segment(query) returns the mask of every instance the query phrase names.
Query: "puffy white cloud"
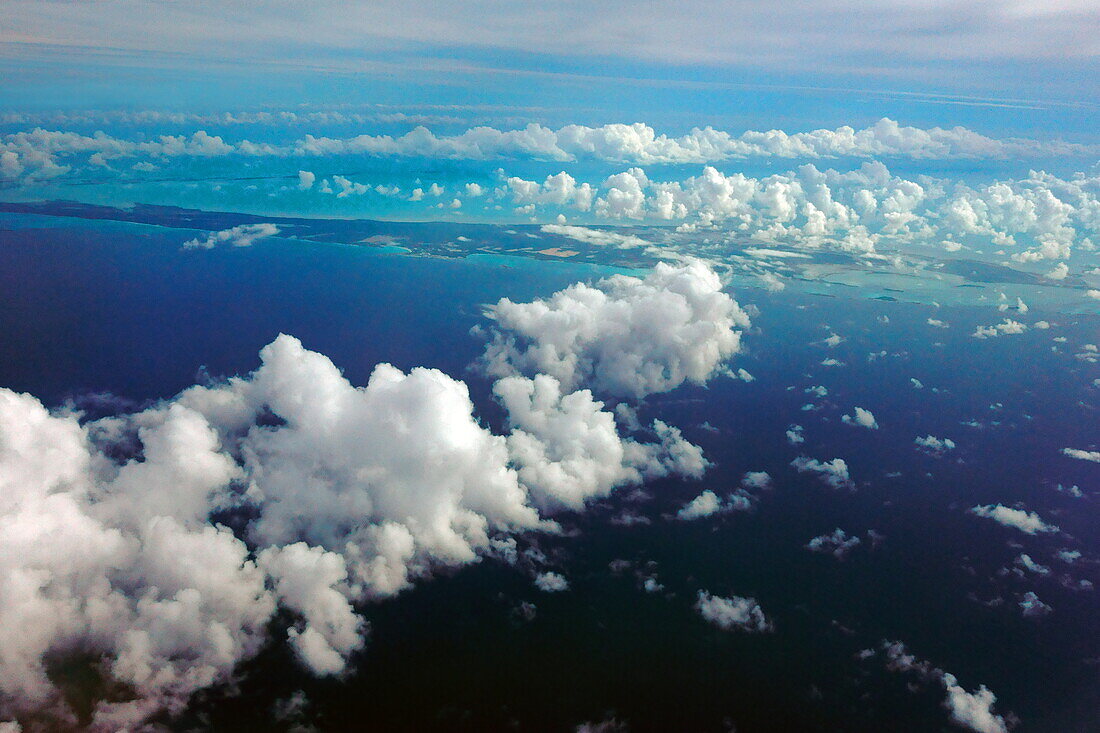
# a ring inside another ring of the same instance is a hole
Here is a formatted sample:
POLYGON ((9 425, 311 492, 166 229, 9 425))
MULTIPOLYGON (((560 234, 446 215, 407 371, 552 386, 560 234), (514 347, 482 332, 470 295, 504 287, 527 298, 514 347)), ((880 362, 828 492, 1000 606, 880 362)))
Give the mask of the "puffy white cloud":
POLYGON ((708 489, 690 501, 677 512, 677 518, 684 520, 692 520, 702 518, 719 512, 721 508, 721 500, 713 491, 708 489))
POLYGON ((1030 572, 1040 575, 1048 575, 1050 572, 1050 568, 1034 561, 1028 554, 1022 553, 1014 561, 1016 565, 1030 572))
POLYGON ((751 498, 743 492, 736 492, 723 499, 718 496, 713 490, 707 489, 683 506, 676 514, 676 518, 685 521, 690 521, 726 512, 747 510, 751 508, 751 498))
POLYGON ((7 717, 47 712, 61 723, 75 719, 46 672, 45 658, 79 651, 103 656, 102 673, 133 690, 132 701, 100 704, 94 712, 98 726, 125 728, 157 710, 178 711, 195 690, 227 679, 236 663, 257 651, 275 606, 261 572, 249 558, 249 549, 228 530, 196 519, 192 512, 195 498, 209 500, 235 472, 233 462, 217 452, 217 436, 195 413, 181 407, 146 422, 140 437, 149 448, 143 461, 112 462, 97 450, 74 416, 52 416, 35 398, 0 389, 0 643, 0 715, 7 717), (115 487, 135 500, 110 500, 115 487), (177 508, 176 517, 162 513, 177 508))
POLYGON ((567 591, 569 587, 568 581, 560 574, 555 572, 544 572, 539 574, 535 578, 534 583, 539 590, 549 593, 567 591))
POLYGON ((283 607, 302 617, 302 623, 290 629, 290 640, 293 648, 308 668, 320 674, 334 674, 343 671, 346 659, 363 645, 364 622, 355 612, 349 601, 348 573, 344 556, 299 542, 290 545, 269 547, 258 554, 257 563, 271 578, 275 595, 283 607))
POLYGON ((357 196, 365 194, 372 189, 365 184, 353 181, 344 176, 338 175, 334 175, 331 180, 336 187, 335 194, 337 198, 346 198, 353 195, 357 196))
POLYGON ((515 203, 520 206, 534 204, 573 208, 580 211, 588 211, 592 208, 597 190, 589 183, 578 184, 572 176, 563 171, 554 175, 548 175, 541 184, 535 181, 530 181, 517 177, 508 177, 505 182, 515 203))
POLYGON ((914 439, 914 443, 920 451, 939 457, 945 453, 956 448, 956 444, 951 438, 939 438, 930 434, 923 437, 918 436, 914 439))
MULTIPOLYGON (((1100 178, 1077 176, 1066 180, 1033 171, 1027 177, 972 187, 950 180, 921 177, 920 182, 894 176, 878 161, 851 171, 821 170, 811 165, 757 179, 738 173, 727 175, 708 165, 699 174, 680 180, 654 181, 642 169, 632 168, 591 186, 596 197, 595 214, 609 220, 679 221, 688 229, 722 229, 758 239, 805 248, 832 247, 864 254, 873 252, 880 241, 922 244, 933 238, 945 238, 953 252, 964 246, 956 238, 973 243, 992 239, 997 246, 1015 248, 1011 258, 1023 264, 1070 257, 1074 245, 1086 250, 1092 246, 1087 234, 1096 232, 1100 224, 1100 178)), ((759 273, 766 287, 779 290, 784 283, 775 272, 759 273)), ((537 184, 529 182, 527 202, 538 203, 537 184)), ((780 251, 757 247, 744 251, 749 256, 780 251)), ((1051 277, 1066 277, 1058 267, 1051 277)))
POLYGON ((801 445, 805 440, 803 433, 804 429, 801 425, 791 425, 786 432, 786 438, 791 445, 801 445))
POLYGON ((304 191, 312 188, 316 180, 316 176, 313 172, 306 170, 298 170, 298 188, 304 191))
POLYGON ((953 721, 978 733, 1007 733, 1008 729, 1002 716, 994 713, 992 708, 998 698, 982 684, 976 692, 968 692, 959 685, 956 677, 946 672, 941 678, 947 693, 947 698, 944 703, 951 715, 953 721))
POLYGON ((886 668, 892 672, 916 674, 922 680, 942 684, 946 692, 943 704, 948 711, 952 720, 959 725, 977 733, 1007 733, 1008 729, 1004 717, 992 711, 997 698, 985 685, 980 685, 976 692, 968 692, 959 683, 955 676, 910 653, 901 641, 883 641, 881 647, 886 660, 886 668))
POLYGON ((854 416, 846 414, 842 416, 842 420, 845 424, 862 427, 869 429, 878 429, 878 424, 873 414, 868 410, 858 406, 854 408, 854 416))
POLYGON ((1062 453, 1067 456, 1073 458, 1098 463, 1100 463, 1100 451, 1094 451, 1071 448, 1063 448, 1062 453))
POLYGON ((830 554, 839 559, 843 559, 862 542, 858 536, 848 536, 846 532, 837 527, 832 533, 821 535, 813 538, 807 543, 806 548, 813 552, 830 554))
MULTIPOLYGON (((913 128, 885 118, 859 131, 847 126, 791 134, 781 130, 747 131, 738 135, 708 127, 693 129, 681 136, 662 135, 645 123, 613 123, 600 126, 567 125, 556 130, 534 123, 509 131, 481 125, 453 135, 439 135, 421 125, 400 136, 361 134, 347 139, 308 135, 283 146, 243 140, 234 144, 200 130, 189 136, 159 136, 149 140, 133 141, 99 133, 91 136, 39 128, 0 136, 0 150, 28 157, 34 154, 54 156, 99 155, 106 160, 144 155, 166 158, 184 156, 211 157, 235 154, 250 156, 293 156, 359 155, 481 160, 514 157, 559 161, 587 158, 638 165, 708 163, 749 158, 813 159, 847 157, 867 158, 898 157, 921 159, 978 159, 1006 157, 1023 153, 1089 154, 1095 149, 1080 145, 1022 140, 995 140, 963 128, 913 128)), ((223 116, 208 122, 222 124, 238 121, 223 116)))
POLYGON ((677 267, 660 263, 644 280, 616 274, 593 285, 575 284, 545 299, 519 304, 504 298, 486 311, 496 323, 495 335, 486 352, 485 363, 490 373, 498 376, 539 373, 555 376, 565 390, 572 390, 582 383, 614 396, 639 398, 673 389, 686 382, 702 384, 722 370, 727 359, 740 351, 741 328, 749 327, 748 315, 723 290, 718 276, 704 263, 692 261, 677 267))
MULTIPOLYGON (((263 156, 298 160, 318 156, 361 155, 485 160, 514 157, 568 162, 584 156, 631 166, 600 181, 580 182, 565 170, 539 181, 502 175, 503 186, 494 193, 497 200, 509 195, 525 215, 557 217, 563 207, 590 213, 607 220, 675 221, 691 228, 722 228, 762 240, 813 248, 828 246, 859 253, 872 253, 881 240, 916 243, 939 241, 954 251, 982 240, 1014 249, 1008 256, 1025 266, 1049 260, 1062 262, 1050 275, 1065 278, 1074 247, 1089 248, 1100 226, 1100 179, 1080 174, 1064 179, 1036 170, 1018 179, 975 184, 925 177, 909 180, 893 175, 877 160, 850 171, 821 170, 810 164, 756 179, 737 172, 728 176, 710 164, 753 156, 813 159, 836 157, 999 157, 1035 145, 987 139, 961 128, 920 130, 885 119, 863 130, 847 128, 790 134, 777 130, 736 135, 707 128, 672 138, 642 124, 589 127, 572 125, 556 130, 535 124, 511 131, 478 126, 456 135, 438 135, 420 126, 399 137, 366 134, 344 139, 310 136, 285 144, 230 143, 201 131, 187 137, 166 136, 137 141, 108 136, 39 129, 0 136, 0 175, 28 183, 42 182, 80 167, 143 156, 137 165, 188 157, 263 156), (653 181, 641 166, 663 163, 703 165, 701 173, 679 180, 653 181)), ((341 176, 322 189, 346 197, 372 189, 341 176)), ((410 203, 442 194, 441 186, 414 189, 410 203)), ((759 273, 767 288, 780 289, 784 284, 778 273, 759 273)), ((464 189, 471 198, 482 188, 474 182, 464 189)), ((300 173, 299 188, 309 189, 300 173)), ((1066 143, 1050 144, 1065 151, 1066 143)))
POLYGON ((799 473, 815 473, 827 484, 833 488, 855 490, 855 483, 851 480, 846 462, 840 458, 835 458, 830 461, 823 462, 817 459, 812 459, 806 456, 798 456, 790 463, 799 473))
POLYGON ((991 519, 1007 527, 1011 527, 1031 535, 1038 533, 1050 533, 1059 531, 1058 527, 1045 522, 1036 513, 997 504, 991 505, 975 506, 968 511, 977 516, 991 519))
MULTIPOLYGON (((701 475, 708 462, 675 428, 655 420, 652 444, 619 437, 612 414, 586 390, 565 394, 552 376, 508 377, 496 389, 513 430, 496 436, 477 421, 466 385, 436 370, 416 368, 407 373, 381 363, 363 387, 352 386, 329 359, 283 334, 261 351, 261 367, 245 377, 193 388, 141 412, 82 423, 76 414, 51 414, 35 398, 0 389, 0 702, 0 717, 51 714, 62 725, 74 720, 45 669, 45 660, 83 651, 101 657, 100 673, 134 692, 131 700, 98 704, 94 724, 112 729, 138 726, 152 714, 179 712, 195 691, 230 679, 236 666, 265 644, 277 608, 291 620, 287 640, 302 663, 316 674, 339 674, 363 643, 366 626, 353 604, 394 594, 438 568, 472 563, 487 555, 506 556, 511 532, 557 528, 539 509, 582 509, 586 500, 653 475, 701 475), (239 536, 212 521, 211 515, 226 509, 248 519, 239 536)), ((553 573, 539 583, 557 585, 553 573)))
POLYGON ((651 246, 651 243, 635 235, 625 235, 615 231, 604 229, 595 229, 572 225, 549 224, 541 227, 541 232, 568 237, 577 241, 593 245, 620 248, 646 247, 651 246))
POLYGON ((773 625, 766 617, 762 608, 755 598, 735 596, 726 597, 714 596, 703 590, 699 590, 695 608, 705 620, 723 630, 738 630, 754 633, 768 632, 773 630, 773 625))
POLYGON ((1057 555, 1059 559, 1068 564, 1073 564, 1082 557, 1082 552, 1075 550, 1064 550, 1058 550, 1057 555))
POLYGON ((1014 320, 1007 318, 1000 323, 989 326, 978 326, 972 335, 973 337, 981 339, 990 338, 1002 335, 1013 335, 1020 334, 1027 330, 1027 325, 1014 320))
POLYGON ((268 223, 240 225, 224 230, 209 233, 205 239, 196 238, 183 243, 183 248, 211 249, 221 244, 239 247, 251 246, 255 241, 276 235, 280 231, 276 225, 268 223))
POLYGON ((504 377, 495 384, 494 392, 506 410, 512 430, 507 439, 511 461, 518 468, 519 478, 537 504, 542 507, 579 509, 591 498, 607 496, 618 485, 640 483, 643 478, 664 476, 672 473, 699 478, 708 465, 699 448, 685 441, 678 430, 659 421, 653 425, 660 442, 648 445, 619 437, 613 415, 586 389, 563 395, 559 382, 555 378, 539 374, 533 380, 522 377, 504 377))
POLYGON ((742 477, 741 485, 748 489, 766 489, 771 487, 772 483, 772 478, 767 472, 761 471, 756 472, 748 472, 742 477))

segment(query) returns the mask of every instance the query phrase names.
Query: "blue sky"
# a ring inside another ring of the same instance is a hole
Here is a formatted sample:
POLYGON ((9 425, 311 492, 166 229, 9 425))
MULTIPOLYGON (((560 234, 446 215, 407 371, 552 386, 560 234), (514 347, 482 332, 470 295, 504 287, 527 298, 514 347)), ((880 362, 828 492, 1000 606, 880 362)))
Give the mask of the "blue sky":
POLYGON ((7 105, 22 107, 153 107, 177 109, 221 109, 268 104, 472 104, 514 107, 572 122, 649 121, 668 126, 714 125, 797 128, 865 123, 886 115, 921 124, 969 124, 995 132, 1043 131, 1070 136, 1094 136, 1098 13, 1094 4, 1081 0, 957 3, 893 1, 868 5, 840 0, 784 3, 696 2, 679 4, 559 2, 544 6, 481 0, 462 4, 387 1, 362 4, 284 0, 263 3, 205 2, 181 3, 125 0, 91 3, 9 2, 2 30, 7 105))

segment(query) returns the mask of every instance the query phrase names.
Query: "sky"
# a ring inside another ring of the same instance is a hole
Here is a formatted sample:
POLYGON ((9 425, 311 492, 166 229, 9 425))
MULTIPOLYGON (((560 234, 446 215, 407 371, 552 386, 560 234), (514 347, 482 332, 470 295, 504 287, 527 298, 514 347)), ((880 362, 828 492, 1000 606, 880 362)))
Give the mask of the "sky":
POLYGON ((674 10, 658 2, 556 3, 542 6, 488 1, 463 3, 383 2, 356 4, 286 0, 261 3, 205 1, 187 3, 115 0, 96 3, 12 0, 0 27, 7 105, 35 108, 143 106, 212 111, 266 104, 324 104, 475 105, 571 115, 571 121, 642 121, 687 125, 715 123, 804 127, 860 123, 892 112, 913 122, 948 120, 976 123, 990 131, 1019 130, 1053 121, 1064 135, 1095 135, 1086 118, 1096 110, 1097 9, 1090 2, 905 2, 683 3, 674 10))

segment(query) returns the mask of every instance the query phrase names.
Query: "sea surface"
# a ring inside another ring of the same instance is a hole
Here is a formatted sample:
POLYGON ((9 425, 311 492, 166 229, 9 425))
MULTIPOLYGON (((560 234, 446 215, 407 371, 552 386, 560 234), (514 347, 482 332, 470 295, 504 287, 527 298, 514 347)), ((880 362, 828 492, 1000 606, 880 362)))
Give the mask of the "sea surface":
MULTIPOLYGON (((755 382, 726 378, 650 398, 641 413, 681 427, 715 465, 702 480, 648 483, 646 500, 622 491, 581 515, 563 516, 564 536, 530 538, 571 581, 568 593, 541 594, 522 571, 490 560, 426 581, 395 599, 366 606, 371 635, 347 680, 313 680, 277 645, 243 667, 239 685, 201 695, 182 727, 275 731, 293 726, 272 716, 277 703, 305 693, 305 720, 321 730, 570 730, 582 722, 621 721, 633 730, 842 731, 930 731, 950 729, 942 687, 886 670, 881 657, 861 661, 857 652, 896 639, 973 690, 984 684, 996 693, 998 711, 1019 717, 1019 731, 1100 731, 1100 592, 1069 588, 1082 579, 1100 585, 1100 465, 1063 456, 1062 447, 1095 448, 1100 441, 1100 368, 1086 345, 1100 343, 1100 315, 1033 309, 1027 313, 740 288, 733 295, 759 311, 732 366, 749 371, 755 382), (688 523, 668 518, 702 490, 732 491, 746 471, 768 471, 775 487, 761 492, 753 510, 688 523), (706 624, 692 607, 698 590, 756 598, 776 627, 769 635, 726 632, 706 624), (1019 502, 1062 528, 1058 535, 1030 536, 967 513, 973 505, 1019 502), (797 455, 847 461, 857 490, 835 490, 789 466, 797 455), (844 561, 805 549, 808 540, 839 527, 864 540, 844 561), (1009 317, 1032 326, 1022 334, 977 340, 973 331, 1009 317), (1054 571, 1047 577, 1000 574, 1022 551, 1054 571), (914 437, 929 435, 954 439, 958 447, 939 458, 916 450, 914 437), (1054 610, 1042 618, 1024 618, 1016 602, 1031 590, 1054 610), (840 421, 858 405, 873 412, 881 428, 869 431, 840 421), (1086 560, 1070 566, 1054 556, 1059 549, 1080 549, 1086 560), (784 437, 792 423, 804 426, 805 444, 792 447, 784 437), (656 577, 665 590, 646 594, 635 571, 656 577), (624 512, 646 517, 650 523, 623 525, 624 512), (1081 487, 1082 499, 1057 490, 1057 485, 1081 487), (804 391, 819 384, 829 391, 822 399, 804 391), (845 339, 833 348, 823 342, 834 332, 845 339), (630 560, 631 569, 614 571, 615 560, 630 560)), ((0 386, 31 393, 50 406, 76 405, 95 415, 169 397, 200 379, 246 373, 259 365, 257 351, 282 331, 330 357, 354 384, 364 384, 376 363, 436 367, 468 382, 481 418, 498 431, 503 427, 486 379, 472 368, 485 343, 472 329, 486 323, 481 308, 503 297, 525 301, 611 272, 606 268, 503 256, 414 257, 398 251, 270 238, 245 248, 181 249, 198 232, 119 222, 4 213, 0 218, 0 386)))

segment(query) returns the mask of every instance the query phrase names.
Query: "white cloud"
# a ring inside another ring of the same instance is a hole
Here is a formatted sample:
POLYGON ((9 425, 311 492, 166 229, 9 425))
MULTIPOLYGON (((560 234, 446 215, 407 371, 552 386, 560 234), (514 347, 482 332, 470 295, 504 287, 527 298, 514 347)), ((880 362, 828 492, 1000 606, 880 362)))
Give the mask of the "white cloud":
MULTIPOLYGON (((579 182, 565 170, 539 181, 501 174, 504 184, 493 193, 499 199, 509 195, 522 214, 544 220, 562 217, 562 207, 590 213, 609 221, 679 222, 692 229, 722 228, 769 243, 787 243, 798 248, 832 247, 859 253, 873 252, 880 241, 920 244, 943 240, 962 248, 964 242, 986 241, 1014 250, 1008 256, 1025 266, 1050 260, 1062 262, 1050 275, 1065 278, 1062 266, 1075 247, 1088 249, 1100 224, 1097 178, 1079 175, 1064 179, 1036 170, 1022 178, 977 184, 925 177, 909 180, 892 175, 882 162, 867 162, 855 171, 821 170, 811 164, 760 178, 723 173, 711 164, 735 158, 768 156, 811 159, 834 157, 994 157, 1015 154, 1021 141, 994 141, 964 130, 920 130, 883 120, 862 131, 849 128, 789 134, 779 130, 736 135, 708 128, 677 137, 662 136, 646 125, 568 126, 555 130, 534 123, 516 131, 477 126, 457 135, 437 135, 421 126, 401 136, 367 135, 338 139, 310 135, 284 145, 229 142, 201 131, 187 137, 166 136, 135 141, 112 137, 39 129, 0 136, 0 171, 7 177, 31 184, 114 159, 167 162, 184 157, 277 157, 308 167, 305 159, 324 156, 383 156, 467 159, 534 158, 561 162, 591 157, 632 167, 594 182, 579 182), (701 173, 678 180, 654 180, 639 166, 663 163, 703 165, 701 173)), ((442 187, 435 183, 412 191, 410 203, 442 195, 442 187)), ((369 187, 340 177, 346 184, 337 195, 365 194, 369 187)), ((767 288, 781 289, 784 281, 774 272, 757 273, 767 288)), ((772 247, 755 247, 753 252, 782 252, 772 247)))
POLYGON ((702 384, 720 372, 726 360, 740 350, 740 328, 748 327, 749 319, 734 300, 722 291, 719 277, 702 262, 694 261, 677 267, 661 263, 643 280, 616 274, 593 285, 577 284, 532 303, 514 303, 506 298, 487 309, 487 315, 497 323, 494 338, 486 350, 485 363, 491 375, 502 376, 526 373, 543 373, 555 377, 567 391, 582 383, 614 396, 639 398, 673 389, 686 382, 702 384))
MULTIPOLYGON (((976 733, 1008 733, 1006 722, 1002 716, 992 711, 997 698, 984 684, 975 692, 969 692, 962 688, 955 676, 910 653, 902 642, 883 641, 881 647, 887 661, 886 668, 893 672, 914 674, 924 681, 934 681, 943 686, 947 694, 943 704, 948 711, 953 722, 976 733)), ((874 652, 869 650, 872 657, 874 652)))
POLYGON ((766 489, 771 487, 772 483, 772 478, 767 472, 761 471, 756 472, 749 472, 745 473, 740 484, 745 488, 750 489, 766 489))
POLYGON ((751 508, 751 498, 743 492, 734 493, 724 499, 720 498, 713 490, 707 489, 682 507, 676 514, 677 519, 685 521, 691 521, 722 513, 733 511, 743 511, 751 508))
POLYGON ((1100 451, 1094 451, 1071 448, 1063 448, 1062 453, 1067 456, 1073 458, 1093 462, 1100 463, 1100 451))
POLYGON ((530 181, 517 177, 508 177, 505 182, 512 196, 513 202, 518 205, 538 204, 559 207, 567 207, 581 211, 588 211, 592 208, 597 190, 589 183, 579 183, 570 175, 563 171, 554 175, 548 175, 541 184, 535 181, 530 181))
POLYGON ((989 326, 978 326, 972 335, 973 337, 981 339, 990 338, 1002 335, 1013 335, 1020 334, 1027 330, 1027 325, 1007 318, 1000 323, 989 326))
POLYGON ((663 135, 644 123, 613 123, 595 127, 571 124, 555 130, 533 122, 520 129, 504 130, 486 126, 474 127, 453 135, 438 135, 421 125, 400 136, 362 134, 348 138, 317 137, 311 134, 283 146, 243 140, 234 144, 200 130, 189 136, 158 136, 149 140, 133 141, 100 133, 93 136, 41 129, 0 135, 0 149, 29 157, 34 153, 55 155, 98 154, 105 159, 143 155, 162 157, 215 157, 236 154, 252 156, 286 156, 359 155, 481 160, 514 157, 566 162, 582 158, 638 165, 671 164, 703 164, 751 158, 779 158, 798 159, 843 158, 988 159, 1026 153, 1090 154, 1089 146, 1021 140, 995 140, 962 128, 915 128, 884 118, 860 131, 847 127, 790 133, 781 130, 747 131, 738 135, 709 127, 693 129, 681 136, 663 135))
POLYGON ((807 543, 806 548, 813 552, 830 554, 839 559, 843 559, 856 547, 861 543, 860 538, 856 536, 848 536, 846 532, 837 527, 832 533, 818 536, 813 538, 807 543))
POLYGON ((1000 504, 994 505, 975 506, 968 511, 977 516, 991 519, 1007 527, 1011 527, 1031 535, 1038 533, 1050 533, 1059 531, 1057 527, 1044 522, 1035 512, 1028 512, 1024 510, 1006 507, 1000 504))
POLYGON ((561 574, 554 572, 544 572, 539 574, 535 578, 534 583, 539 590, 549 593, 560 592, 568 590, 569 586, 568 582, 561 574))
POLYGON ((773 626, 766 616, 755 598, 735 596, 728 597, 714 596, 701 589, 698 593, 695 608, 705 620, 723 630, 738 630, 754 633, 768 632, 773 630, 773 626))
POLYGON ((846 462, 839 458, 824 462, 804 456, 798 456, 790 463, 800 473, 817 473, 823 481, 833 488, 838 489, 844 488, 854 490, 855 486, 850 477, 846 462))
POLYGON ((914 440, 917 449, 934 456, 942 456, 943 454, 956 448, 956 444, 951 438, 939 438, 930 434, 923 437, 918 436, 914 440))
POLYGON ((299 542, 281 547, 269 547, 258 554, 257 563, 272 580, 274 594, 282 606, 301 617, 302 622, 290 629, 290 643, 306 667, 320 674, 336 674, 343 671, 347 657, 363 645, 364 622, 355 612, 349 601, 348 573, 344 556, 299 542))
POLYGON ((0 515, 0 576, 4 599, 0 606, 0 693, 0 716, 12 718, 47 711, 59 721, 72 720, 72 713, 46 672, 45 658, 77 648, 101 656, 104 675, 133 689, 133 702, 100 704, 95 713, 97 723, 114 730, 142 720, 151 709, 179 710, 195 690, 228 679, 234 664, 258 651, 275 604, 246 546, 226 529, 194 517, 193 504, 206 505, 225 483, 239 475, 235 463, 217 451, 217 436, 200 416, 180 406, 147 417, 139 435, 146 448, 144 460, 116 464, 98 452, 74 417, 52 416, 32 397, 0 389, 0 515), (162 504, 176 516, 164 516, 158 509, 162 504))
MULTIPOLYGON (((230 680, 236 667, 264 645, 277 608, 289 618, 288 643, 303 665, 318 675, 340 674, 349 655, 362 647, 366 625, 353 608, 356 601, 391 596, 441 567, 461 566, 501 552, 512 532, 557 528, 539 509, 583 508, 586 498, 605 495, 616 485, 672 473, 700 476, 707 464, 700 450, 660 420, 653 423, 654 444, 619 438, 613 416, 586 391, 563 395, 553 377, 511 377, 497 386, 513 432, 496 436, 477 421, 466 385, 436 370, 377 365, 365 387, 352 386, 330 360, 285 334, 261 350, 261 366, 250 375, 187 390, 141 412, 80 424, 77 414, 50 414, 35 398, 0 389, 0 586, 5 589, 0 609, 0 718, 52 715, 61 724, 72 716, 45 669, 45 660, 79 649, 102 658, 101 671, 111 685, 123 684, 135 694, 131 701, 97 704, 94 724, 107 729, 134 728, 154 714, 179 712, 197 690, 230 680), (248 520, 241 537, 210 520, 213 511, 241 509, 248 520)), ((540 584, 559 584, 549 573, 540 584)))
POLYGON ((279 233, 278 227, 270 223, 253 224, 241 225, 224 230, 210 233, 203 239, 198 238, 187 241, 183 244, 184 248, 212 249, 220 244, 225 244, 237 247, 251 246, 257 240, 273 236, 279 233))
POLYGON ((1014 561, 1016 565, 1030 572, 1040 575, 1048 575, 1050 572, 1050 568, 1034 561, 1028 554, 1022 553, 1014 561))
POLYGON ((316 177, 314 173, 306 170, 298 170, 298 188, 303 191, 311 189, 316 181, 316 177))
POLYGON ((651 243, 635 235, 625 235, 612 230, 590 228, 572 225, 566 225, 550 224, 541 226, 541 232, 567 237, 586 244, 619 248, 648 247, 651 243))
POLYGON ((708 465, 699 448, 684 440, 678 430, 658 421, 653 426, 659 442, 651 445, 620 439, 613 416, 586 389, 563 395, 558 380, 546 375, 537 375, 533 380, 522 377, 506 377, 495 383, 494 392, 506 410, 512 430, 507 439, 509 454, 522 482, 538 505, 545 508, 581 509, 587 500, 608 495, 616 486, 640 483, 643 478, 673 474, 700 477, 708 465))
POLYGON ((805 439, 803 434, 804 428, 800 425, 791 425, 786 432, 786 438, 791 445, 799 445, 805 442, 805 439))
POLYGON ((998 698, 982 684, 976 692, 968 692, 959 685, 956 677, 946 672, 941 679, 948 694, 944 704, 950 712, 953 721, 977 733, 1007 733, 1008 729, 1002 716, 994 713, 992 708, 998 698))
POLYGON ((1035 618, 1044 616, 1053 612, 1053 608, 1044 602, 1032 591, 1027 591, 1021 598, 1018 604, 1022 614, 1026 618, 1035 618))
POLYGON ((842 420, 845 424, 862 427, 874 430, 879 428, 878 424, 873 414, 868 410, 858 406, 854 408, 854 417, 850 415, 846 414, 842 416, 842 420))

